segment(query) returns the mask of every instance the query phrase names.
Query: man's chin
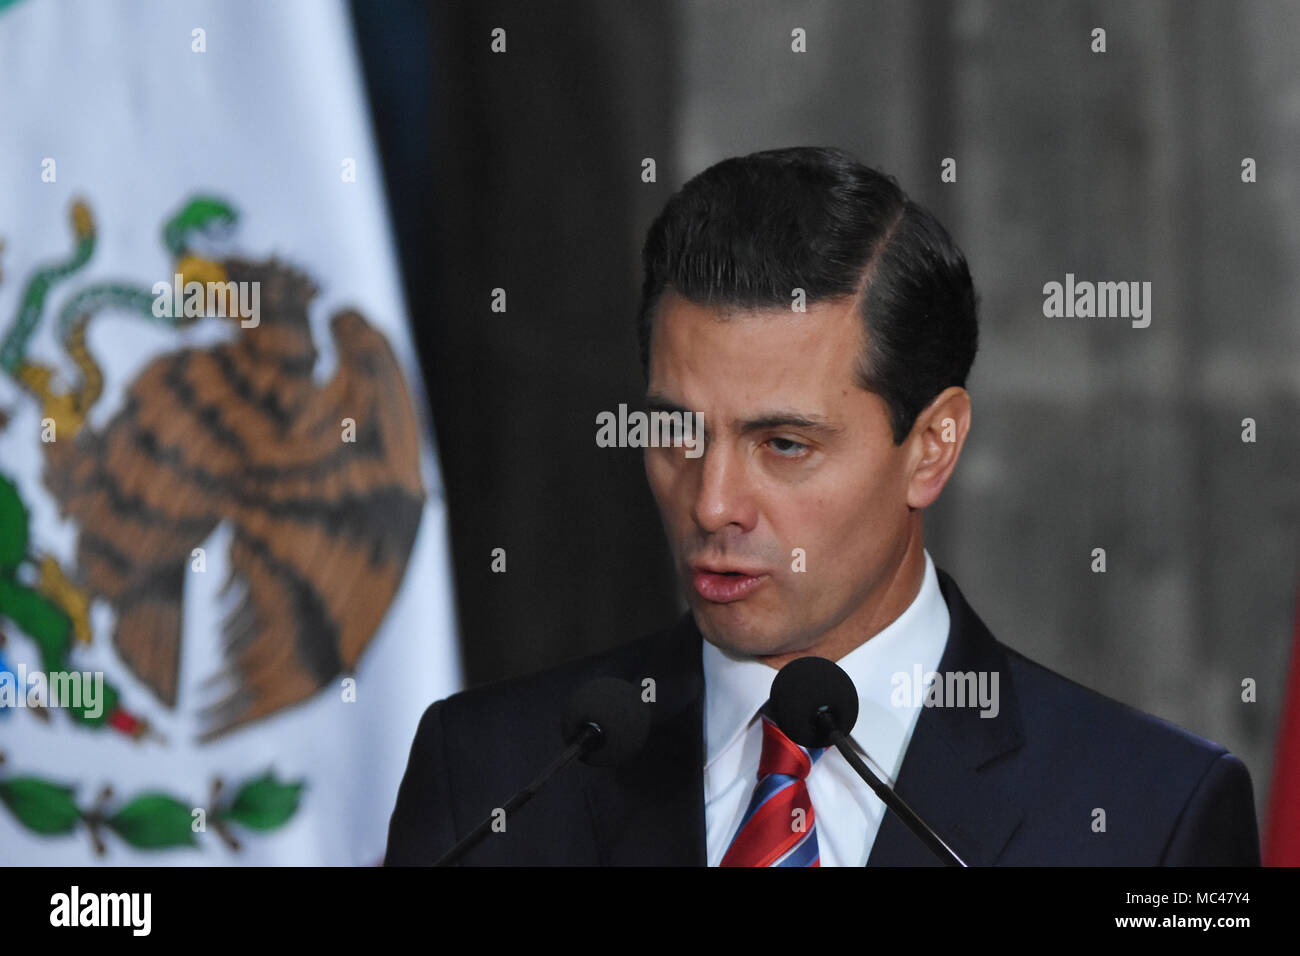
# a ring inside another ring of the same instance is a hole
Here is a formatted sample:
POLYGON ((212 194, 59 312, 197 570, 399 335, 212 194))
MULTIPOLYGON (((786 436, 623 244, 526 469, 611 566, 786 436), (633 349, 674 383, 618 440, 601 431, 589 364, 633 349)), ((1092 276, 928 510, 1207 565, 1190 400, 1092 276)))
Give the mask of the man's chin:
POLYGON ((745 658, 764 657, 787 654, 796 649, 786 629, 775 627, 770 619, 763 621, 761 626, 756 622, 734 613, 735 605, 714 605, 702 601, 703 607, 693 605, 692 609, 695 620, 702 636, 716 647, 732 656, 745 658))

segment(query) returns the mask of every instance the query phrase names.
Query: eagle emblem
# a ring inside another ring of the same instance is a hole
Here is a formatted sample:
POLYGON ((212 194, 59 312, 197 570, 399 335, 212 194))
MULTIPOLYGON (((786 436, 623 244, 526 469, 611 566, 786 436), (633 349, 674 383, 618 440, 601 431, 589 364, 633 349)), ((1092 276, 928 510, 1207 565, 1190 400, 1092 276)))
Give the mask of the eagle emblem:
POLYGON ((237 221, 233 207, 217 198, 195 197, 162 228, 180 289, 258 290, 256 322, 212 315, 210 298, 202 308, 159 308, 159 288, 122 283, 98 283, 73 294, 54 319, 65 357, 52 366, 28 357, 28 344, 44 317, 51 290, 86 265, 98 240, 90 208, 80 200, 72 206, 73 251, 64 259, 37 271, 25 285, 17 315, 0 345, 0 368, 38 403, 52 440, 43 441, 43 483, 78 531, 74 568, 51 568, 49 594, 68 616, 78 637, 89 641, 88 602, 101 599, 113 609, 112 643, 124 664, 169 708, 177 707, 185 579, 206 538, 224 521, 232 531, 227 589, 236 588, 233 611, 221 623, 222 669, 208 684, 216 689, 201 711, 203 742, 304 701, 357 665, 401 583, 423 511, 419 425, 399 363, 385 337, 356 309, 339 310, 329 322, 338 368, 323 384, 313 378, 318 355, 307 313, 318 289, 308 276, 282 261, 213 256, 199 246, 237 221), (219 345, 180 348, 152 359, 127 387, 122 405, 102 427, 92 427, 87 415, 102 394, 102 372, 86 341, 92 318, 107 309, 124 310, 146 321, 179 327, 201 321, 229 322, 234 331, 219 345))

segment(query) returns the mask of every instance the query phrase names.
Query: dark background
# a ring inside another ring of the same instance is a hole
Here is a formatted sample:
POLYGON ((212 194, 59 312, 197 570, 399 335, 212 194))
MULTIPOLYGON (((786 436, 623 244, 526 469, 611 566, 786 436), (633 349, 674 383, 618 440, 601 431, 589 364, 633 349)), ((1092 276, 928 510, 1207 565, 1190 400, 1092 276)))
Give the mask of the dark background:
POLYGON ((1300 327, 1299 226, 1300 80, 1292 38, 1300 33, 1300 7, 1244 2, 1058 3, 1044 2, 444 3, 352 3, 446 487, 467 685, 518 674, 660 628, 679 613, 675 582, 637 450, 595 447, 595 413, 642 397, 634 329, 641 238, 657 211, 685 179, 726 156, 793 144, 839 145, 890 174, 943 221, 968 257, 981 299, 981 348, 970 383, 974 428, 945 494, 926 514, 926 546, 1001 640, 1080 682, 1223 743, 1247 761, 1263 808, 1293 626, 1300 552, 1300 327), (1155 314, 1147 330, 1116 319, 1044 319, 1042 285, 1070 273, 1094 281, 1152 281, 1155 314), (942 158, 958 159, 958 183, 939 182, 942 158), (1256 158, 1260 182, 1240 182, 1242 157, 1256 158), (507 29, 508 53, 489 52, 492 28, 507 29), (792 28, 808 30, 808 53, 790 53, 792 28), (1108 53, 1090 52, 1092 28, 1106 28, 1108 53), (1107 549, 1108 573, 1091 573, 1092 548, 1107 549), (658 182, 640 182, 642 158, 656 158, 658 182), (491 550, 506 549, 508 573, 491 573, 491 550), (1257 421, 1258 442, 1240 441, 1242 418, 1257 421), (507 313, 488 308, 495 287, 507 289, 507 313), (1244 678, 1258 682, 1258 702, 1241 702, 1244 678))

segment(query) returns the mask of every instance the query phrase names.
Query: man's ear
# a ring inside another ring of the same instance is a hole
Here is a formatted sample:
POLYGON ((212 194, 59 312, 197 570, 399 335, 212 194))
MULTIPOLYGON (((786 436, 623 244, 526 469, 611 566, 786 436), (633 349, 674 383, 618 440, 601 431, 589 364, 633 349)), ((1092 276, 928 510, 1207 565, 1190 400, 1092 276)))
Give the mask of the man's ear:
POLYGON ((907 440, 911 457, 907 505, 914 508, 925 508, 936 500, 955 468, 971 424, 971 403, 969 394, 963 387, 951 386, 934 398, 919 415, 907 440))

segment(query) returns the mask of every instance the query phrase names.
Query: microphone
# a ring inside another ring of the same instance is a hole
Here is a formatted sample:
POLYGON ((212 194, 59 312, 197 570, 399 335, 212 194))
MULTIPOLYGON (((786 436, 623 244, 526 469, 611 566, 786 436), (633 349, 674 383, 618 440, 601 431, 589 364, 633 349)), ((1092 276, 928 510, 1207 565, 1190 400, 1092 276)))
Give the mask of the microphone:
POLYGON ((774 678, 767 711, 774 723, 794 742, 809 749, 833 745, 886 806, 893 810, 908 827, 945 865, 967 867, 966 863, 921 819, 895 791, 877 777, 860 758, 851 745, 850 734, 856 722, 859 710, 858 695, 851 679, 836 663, 821 657, 802 657, 787 663, 774 678))
MULTIPOLYGON (((519 809, 556 774, 576 758, 592 766, 608 767, 624 762, 641 749, 649 733, 650 715, 635 687, 626 681, 611 676, 589 680, 573 693, 564 711, 560 729, 566 745, 561 754, 530 783, 509 799, 501 808, 508 815, 519 809)), ((495 814, 490 815, 435 862, 433 866, 449 866, 458 861, 490 832, 495 814)))
POLYGON ((602 677, 586 682, 571 696, 561 722, 561 732, 565 740, 571 742, 578 738, 590 739, 590 746, 585 746, 580 758, 589 765, 605 767, 620 764, 636 754, 644 744, 649 732, 650 715, 634 685, 618 678, 602 677))

